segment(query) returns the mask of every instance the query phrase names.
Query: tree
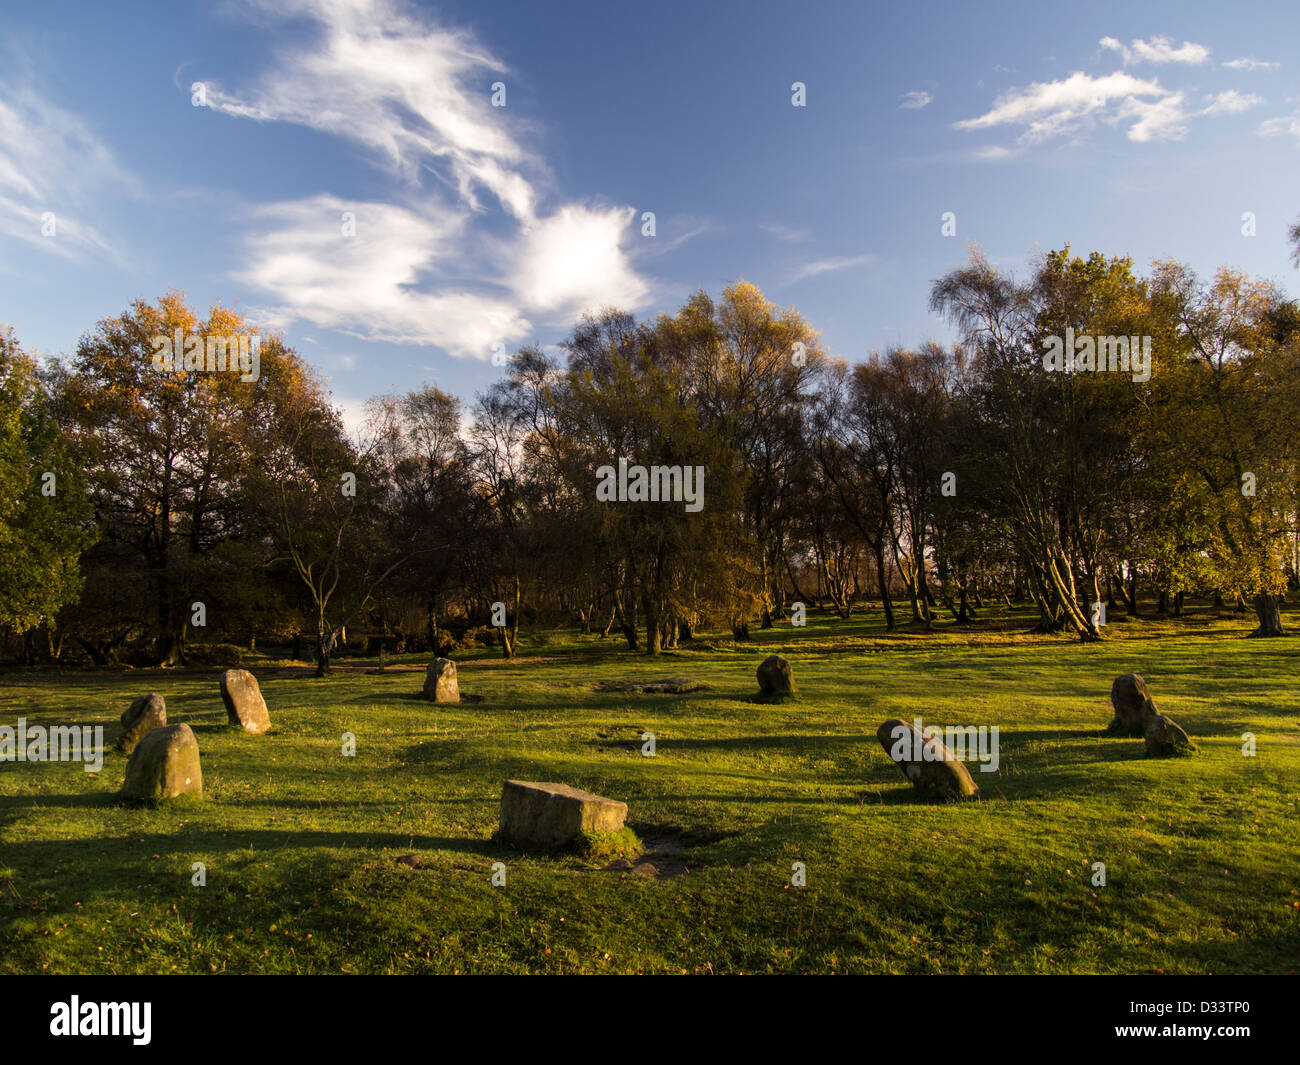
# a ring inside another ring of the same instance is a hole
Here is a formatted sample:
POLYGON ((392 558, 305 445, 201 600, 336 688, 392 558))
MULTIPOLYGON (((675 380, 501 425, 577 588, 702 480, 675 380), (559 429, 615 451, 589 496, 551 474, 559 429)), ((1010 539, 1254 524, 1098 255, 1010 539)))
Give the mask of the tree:
POLYGON ((1251 600, 1259 622, 1252 636, 1283 636, 1279 597, 1286 587, 1287 535, 1292 529, 1295 506, 1296 438, 1284 429, 1294 423, 1293 385, 1300 331, 1295 328, 1296 311, 1271 284, 1251 279, 1239 271, 1221 269, 1207 285, 1182 263, 1158 262, 1153 285, 1154 297, 1176 327, 1178 358, 1170 361, 1164 443, 1178 454, 1181 467, 1194 473, 1204 498, 1212 535, 1204 550, 1219 589, 1251 600))
POLYGON ((83 582, 78 563, 80 552, 94 539, 81 471, 58 424, 47 381, 7 327, 0 327, 0 624, 27 634, 23 656, 31 661, 33 629, 51 624, 59 608, 77 598, 83 582))
POLYGON ((71 618, 91 656, 106 657, 134 631, 144 634, 153 663, 166 666, 184 662, 186 637, 197 616, 231 632, 282 614, 279 604, 271 604, 263 584, 267 527, 258 508, 262 497, 248 491, 257 455, 263 454, 283 388, 304 375, 300 361, 275 337, 263 337, 238 313, 216 305, 202 321, 175 290, 153 304, 138 299, 121 317, 104 319, 80 341, 75 356, 60 370, 59 408, 88 481, 101 538, 82 560, 97 593, 71 618), (165 360, 178 333, 185 339, 174 365, 165 360))
POLYGON ((442 618, 452 591, 464 577, 462 559, 471 532, 469 519, 474 509, 470 453, 461 435, 461 404, 457 398, 430 386, 399 396, 393 395, 376 398, 367 405, 369 431, 376 444, 377 469, 382 482, 384 524, 389 544, 408 544, 408 561, 379 592, 386 628, 393 628, 394 617, 409 614, 423 629, 431 649, 440 654, 442 618))
POLYGON ((318 380, 295 363, 291 380, 284 381, 273 397, 273 410, 257 452, 256 492, 275 513, 276 564, 286 565, 308 594, 316 641, 316 677, 330 674, 332 657, 346 626, 373 605, 377 591, 412 557, 410 539, 397 544, 384 535, 386 476, 380 459, 383 436, 372 435, 357 446, 348 439, 339 412, 330 404, 318 380))

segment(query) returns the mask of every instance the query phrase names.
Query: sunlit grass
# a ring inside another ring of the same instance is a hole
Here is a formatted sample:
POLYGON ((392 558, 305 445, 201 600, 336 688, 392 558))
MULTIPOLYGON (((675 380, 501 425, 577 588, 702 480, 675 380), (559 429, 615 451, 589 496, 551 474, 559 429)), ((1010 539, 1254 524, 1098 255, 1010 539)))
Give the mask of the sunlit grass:
POLYGON ((170 721, 191 723, 202 753, 206 800, 196 808, 127 809, 114 803, 126 760, 111 750, 99 775, 65 764, 0 764, 0 972, 774 971, 949 972, 1295 972, 1300 954, 1300 682, 1300 640, 1243 640, 1252 618, 1204 609, 1182 620, 1117 622, 1100 645, 1026 634, 1028 615, 963 628, 883 633, 877 612, 845 622, 810 614, 806 630, 780 624, 741 646, 715 632, 657 660, 620 650, 621 641, 557 633, 530 635, 513 664, 486 650, 460 656, 460 691, 482 700, 449 707, 418 700, 427 656, 351 659, 324 681, 252 656, 275 730, 261 738, 226 729, 217 671, 21 672, 0 676, 0 723, 103 724, 110 747, 129 699, 150 690, 164 694, 170 721), (523 853, 492 841, 502 780, 508 777, 563 782, 628 802, 630 823, 662 875, 648 878, 567 855, 523 853), (972 804, 922 805, 874 739, 877 725, 889 717, 1000 728, 1000 771, 973 774, 982 796, 972 804), (1104 738, 1111 679, 1128 670, 1145 674, 1161 710, 1183 725, 1201 750, 1192 759, 1146 760, 1142 740, 1104 738), (792 659, 799 697, 777 706, 754 702, 756 665, 774 650, 792 659), (600 681, 695 679, 706 687, 675 696, 595 691, 600 681), (806 863, 807 887, 790 886, 793 862, 806 863), (1106 863, 1107 886, 1091 886, 1093 862, 1106 863), (656 757, 641 756, 644 731, 656 734, 656 757), (1256 735, 1257 757, 1242 756, 1243 732, 1256 735), (506 863, 506 887, 490 884, 496 861, 506 863), (342 756, 345 732, 356 735, 356 758, 342 756), (206 865, 207 886, 192 886, 196 861, 206 865))

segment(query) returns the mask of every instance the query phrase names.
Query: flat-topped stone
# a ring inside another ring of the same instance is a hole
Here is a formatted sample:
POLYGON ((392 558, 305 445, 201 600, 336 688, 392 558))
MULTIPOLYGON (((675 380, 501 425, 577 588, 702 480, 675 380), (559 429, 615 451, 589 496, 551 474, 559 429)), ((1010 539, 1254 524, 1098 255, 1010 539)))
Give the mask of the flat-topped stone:
POLYGON ((183 795, 202 797, 202 776, 197 741, 189 725, 180 723, 154 728, 144 735, 129 758, 120 797, 127 800, 155 802, 183 795))
POLYGON ((246 732, 257 734, 265 733, 270 727, 269 714, 257 680, 250 672, 240 669, 224 671, 220 684, 222 697, 227 711, 229 724, 240 726, 246 732))
POLYGON ((504 784, 500 807, 499 822, 501 839, 513 842, 551 847, 564 846, 584 831, 617 832, 623 828, 627 813, 627 804, 562 784, 507 780, 504 784))
POLYGON ((157 692, 136 697, 119 718, 124 731, 117 741, 117 749, 130 755, 145 735, 152 730, 167 725, 165 701, 157 692))

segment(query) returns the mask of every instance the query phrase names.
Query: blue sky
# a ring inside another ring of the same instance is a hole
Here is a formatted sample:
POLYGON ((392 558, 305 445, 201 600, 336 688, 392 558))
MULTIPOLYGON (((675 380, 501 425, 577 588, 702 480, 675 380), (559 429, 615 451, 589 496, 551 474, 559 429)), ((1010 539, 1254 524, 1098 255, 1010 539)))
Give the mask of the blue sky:
POLYGON ((951 335, 926 307, 930 281, 964 261, 971 240, 997 263, 1020 271, 1036 250, 1062 246, 1189 262, 1202 272, 1235 265, 1300 293, 1284 233, 1300 213, 1299 9, 1293 4, 1133 5, 802 3, 399 3, 394 0, 106 4, 5 4, 0 35, 0 315, 31 350, 66 353, 97 320, 178 286, 200 310, 219 300, 284 336, 328 378, 336 400, 354 416, 365 397, 430 382, 469 398, 499 374, 491 352, 560 341, 581 310, 615 304, 644 316, 674 309, 699 286, 713 293, 742 276, 808 317, 831 352, 856 361, 876 349, 951 335), (806 85, 806 107, 791 106, 793 82, 806 85), (942 235, 943 213, 956 214, 956 237, 942 235), (644 211, 655 212, 655 236, 642 236, 644 211), (491 105, 496 82, 505 85, 505 107, 491 105), (1243 236, 1244 213, 1254 213, 1256 236, 1243 236), (343 212, 355 216, 355 236, 343 236, 343 212), (54 212, 55 235, 42 235, 45 212, 54 212))

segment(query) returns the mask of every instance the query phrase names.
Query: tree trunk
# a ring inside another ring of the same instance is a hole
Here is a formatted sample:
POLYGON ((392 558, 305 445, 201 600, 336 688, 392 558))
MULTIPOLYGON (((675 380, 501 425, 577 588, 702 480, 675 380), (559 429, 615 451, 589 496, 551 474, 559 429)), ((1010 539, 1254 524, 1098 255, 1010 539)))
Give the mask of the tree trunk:
POLYGON ((893 608, 889 592, 887 574, 884 561, 883 546, 879 539, 874 546, 874 551, 877 573, 878 588, 881 596, 887 631, 893 631, 896 626, 893 608))
POLYGON ((1250 635, 1254 637, 1276 637, 1285 635, 1281 619, 1279 597, 1268 594, 1260 594, 1254 597, 1253 604, 1260 625, 1250 635))
POLYGON ((647 645, 646 654, 652 656, 658 655, 662 649, 662 629, 659 612, 658 604, 654 602, 650 596, 645 596, 642 605, 645 616, 645 625, 647 645))
POLYGON ((331 657, 336 644, 342 632, 342 628, 331 628, 322 617, 318 621, 318 627, 316 645, 316 664, 315 677, 323 677, 331 674, 331 657))

